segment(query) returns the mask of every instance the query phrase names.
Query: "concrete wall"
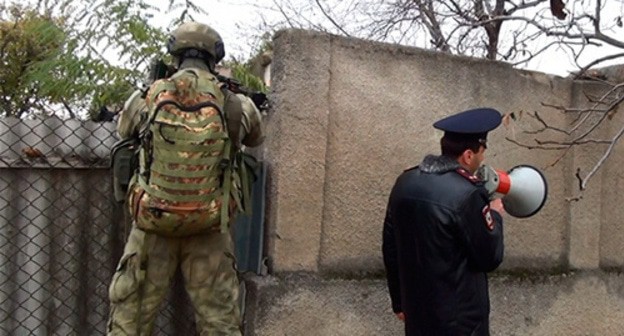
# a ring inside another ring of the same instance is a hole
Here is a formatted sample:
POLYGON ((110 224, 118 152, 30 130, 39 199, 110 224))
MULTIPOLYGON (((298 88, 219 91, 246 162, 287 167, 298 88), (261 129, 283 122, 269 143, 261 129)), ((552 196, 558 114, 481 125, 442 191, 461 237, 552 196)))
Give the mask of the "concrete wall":
MULTIPOLYGON (((613 330, 624 330, 622 303, 623 279, 610 272, 623 268, 621 219, 623 215, 619 186, 624 183, 619 167, 624 159, 621 146, 616 146, 613 158, 593 179, 580 200, 572 202, 565 200, 579 195, 574 173, 579 166, 585 175, 606 147, 596 146, 574 148, 568 151, 537 151, 518 146, 507 139, 534 145, 535 136, 522 132, 539 128, 541 123, 528 115, 537 111, 544 120, 555 125, 569 125, 578 117, 543 105, 582 106, 585 92, 600 93, 605 88, 539 73, 515 70, 506 64, 430 52, 414 48, 402 47, 297 30, 286 30, 275 35, 272 70, 274 113, 269 119, 266 155, 270 164, 267 250, 272 271, 279 276, 271 286, 282 295, 271 295, 263 301, 254 320, 260 335, 319 335, 318 330, 304 327, 311 316, 325 316, 325 311, 341 299, 337 294, 362 296, 361 289, 340 282, 318 289, 315 281, 289 278, 288 274, 307 272, 326 279, 377 277, 374 301, 364 300, 361 304, 374 305, 376 314, 391 314, 385 292, 381 251, 381 230, 387 198, 395 178, 404 169, 418 164, 425 154, 438 152, 439 133, 430 125, 441 117, 473 107, 488 106, 504 112, 514 112, 518 120, 489 134, 488 164, 507 170, 518 164, 529 164, 542 169, 548 181, 549 198, 541 212, 530 219, 505 218, 506 257, 493 282, 493 329, 502 335, 555 335, 567 313, 578 317, 589 302, 597 305, 588 316, 572 324, 581 335, 618 335, 613 330), (284 310, 291 312, 307 307, 306 315, 286 318, 284 310), (535 304, 546 304, 545 316, 536 316, 535 304), (594 318, 609 318, 611 322, 584 323, 594 318), (272 325, 281 325, 285 331, 273 333, 272 325), (608 327, 617 318, 617 329, 608 327), (509 326, 514 332, 502 333, 509 326)), ((367 308, 347 315, 356 324, 380 326, 387 325, 386 317, 375 318, 367 308)), ((373 326, 367 332, 353 331, 348 321, 349 327, 330 327, 320 335, 358 335, 397 334, 388 330, 377 334, 373 326)), ((567 136, 557 131, 538 135, 541 140, 565 141, 567 136)), ((610 137, 620 127, 609 126, 599 129, 598 136, 610 137)), ((591 125, 585 124, 576 133, 581 133, 591 125)), ((336 311, 349 308, 337 304, 336 311)))
MULTIPOLYGON (((490 280, 490 295, 491 303, 490 330, 493 336, 622 336, 624 325, 624 278, 622 274, 601 272, 581 272, 562 275, 546 275, 530 277, 521 277, 496 274, 490 280)), ((329 279, 290 273, 280 278, 262 278, 255 282, 257 295, 256 306, 247 306, 248 322, 246 335, 273 336, 307 335, 312 336, 366 336, 403 335, 403 325, 391 311, 385 281, 378 279, 365 279, 353 280, 329 279)))

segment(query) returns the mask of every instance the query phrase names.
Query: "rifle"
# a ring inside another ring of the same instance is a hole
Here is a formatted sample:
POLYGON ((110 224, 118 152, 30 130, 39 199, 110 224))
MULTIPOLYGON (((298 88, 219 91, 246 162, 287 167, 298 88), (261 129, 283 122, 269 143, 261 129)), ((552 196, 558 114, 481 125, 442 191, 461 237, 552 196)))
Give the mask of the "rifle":
MULTIPOLYGON (((269 101, 265 93, 258 91, 254 91, 246 87, 238 80, 218 74, 216 74, 218 80, 226 85, 229 90, 235 93, 243 94, 249 97, 260 111, 267 111, 270 106, 269 101)), ((142 97, 145 98, 146 95, 149 88, 152 83, 160 79, 169 77, 174 74, 177 70, 176 68, 166 63, 160 58, 156 58, 151 61, 147 80, 144 84, 142 97)))
POLYGON ((164 62, 162 58, 154 58, 150 63, 148 75, 145 82, 143 83, 142 94, 141 98, 145 98, 150 87, 152 83, 160 79, 167 78, 174 74, 177 71, 174 67, 164 62))
POLYGON ((239 81, 235 79, 221 75, 217 74, 217 78, 220 82, 225 83, 228 89, 233 92, 243 94, 249 97, 260 111, 267 111, 270 106, 269 101, 266 94, 260 91, 254 91, 246 87, 239 81))

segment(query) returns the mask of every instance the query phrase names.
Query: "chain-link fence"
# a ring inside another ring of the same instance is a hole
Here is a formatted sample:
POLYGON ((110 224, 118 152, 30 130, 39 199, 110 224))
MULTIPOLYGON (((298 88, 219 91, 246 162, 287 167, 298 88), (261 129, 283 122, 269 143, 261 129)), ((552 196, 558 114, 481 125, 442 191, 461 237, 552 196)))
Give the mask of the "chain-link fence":
MULTIPOLYGON (((122 207, 112 200, 109 152, 115 141, 115 124, 53 118, 41 120, 0 119, 0 335, 105 335, 108 316, 108 286, 123 248, 125 228, 122 207)), ((155 335, 194 335, 193 312, 182 286, 176 285, 156 320, 155 335)), ((180 284, 179 273, 175 284, 180 284)))

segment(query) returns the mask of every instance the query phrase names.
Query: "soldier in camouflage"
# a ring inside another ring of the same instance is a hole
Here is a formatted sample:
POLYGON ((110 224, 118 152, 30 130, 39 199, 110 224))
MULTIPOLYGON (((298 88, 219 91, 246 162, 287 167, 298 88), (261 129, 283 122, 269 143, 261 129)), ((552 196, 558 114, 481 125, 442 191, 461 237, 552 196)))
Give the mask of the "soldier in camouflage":
MULTIPOLYGON (((181 268, 185 286, 195 310, 196 323, 199 335, 241 335, 241 319, 238 301, 238 278, 236 273, 232 239, 228 231, 220 230, 193 233, 189 235, 160 235, 138 224, 134 221, 125 249, 109 288, 111 309, 107 335, 151 335, 153 324, 158 307, 166 295, 177 266, 181 268)), ((168 50, 173 55, 178 71, 193 69, 198 73, 215 74, 215 66, 224 56, 223 43, 218 33, 207 25, 196 23, 185 23, 173 32, 169 41, 168 50)), ((227 130, 233 146, 239 149, 243 146, 255 147, 261 144, 264 139, 260 112, 247 96, 230 92, 224 89, 224 114, 228 115, 229 111, 240 110, 239 127, 228 121, 227 130)), ((150 93, 144 100, 138 90, 128 99, 118 123, 118 133, 123 138, 136 137, 147 119, 145 115, 149 109, 150 93)), ((227 209, 233 210, 240 202, 231 201, 227 209)), ((132 200, 132 189, 128 202, 131 206, 137 202, 132 200)), ((228 217, 231 224, 234 220, 233 215, 228 217)), ((234 189, 241 185, 234 183, 234 189)))

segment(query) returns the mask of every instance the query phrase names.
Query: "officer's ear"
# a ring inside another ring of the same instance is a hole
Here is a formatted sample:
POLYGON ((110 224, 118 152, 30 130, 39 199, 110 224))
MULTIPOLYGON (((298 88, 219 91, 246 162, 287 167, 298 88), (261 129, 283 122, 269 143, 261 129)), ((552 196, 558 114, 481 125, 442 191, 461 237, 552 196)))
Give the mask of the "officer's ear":
MULTIPOLYGON (((470 166, 476 159, 476 157, 479 152, 476 152, 471 149, 466 149, 460 156, 460 164, 470 166)), ((481 145, 478 150, 481 151, 481 145)))
POLYGON ((472 162, 472 158, 474 157, 474 153, 472 150, 468 149, 465 149, 459 157, 459 163, 462 165, 466 165, 472 162))

